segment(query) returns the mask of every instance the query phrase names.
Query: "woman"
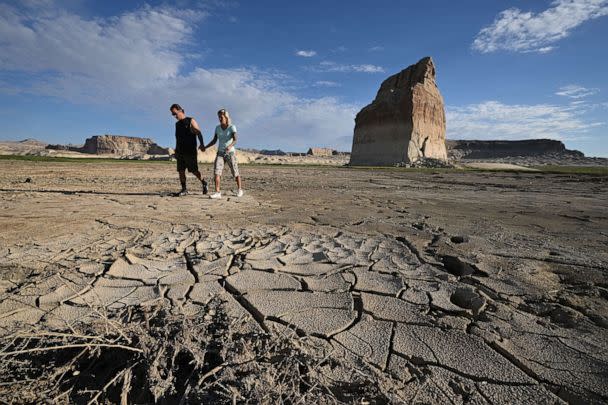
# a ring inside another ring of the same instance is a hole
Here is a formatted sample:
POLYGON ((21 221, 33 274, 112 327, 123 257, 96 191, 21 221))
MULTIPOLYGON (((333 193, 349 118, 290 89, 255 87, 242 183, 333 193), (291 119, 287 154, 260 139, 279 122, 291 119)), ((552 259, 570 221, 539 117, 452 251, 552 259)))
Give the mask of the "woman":
POLYGON ((220 184, 224 166, 224 163, 228 164, 232 174, 236 181, 238 189, 236 195, 238 197, 243 197, 243 192, 241 178, 239 172, 235 146, 237 139, 237 131, 235 126, 231 124, 230 116, 227 110, 222 109, 217 112, 220 125, 216 126, 214 137, 210 143, 204 148, 208 148, 217 142, 217 153, 214 164, 215 186, 215 193, 211 194, 209 198, 216 199, 221 198, 220 184))

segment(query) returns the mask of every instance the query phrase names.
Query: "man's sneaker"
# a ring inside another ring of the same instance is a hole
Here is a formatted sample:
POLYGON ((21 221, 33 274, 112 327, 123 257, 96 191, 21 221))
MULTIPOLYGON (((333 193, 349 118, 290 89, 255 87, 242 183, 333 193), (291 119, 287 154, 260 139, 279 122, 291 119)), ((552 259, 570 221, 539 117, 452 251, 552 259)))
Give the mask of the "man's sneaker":
POLYGON ((237 193, 236 194, 237 197, 242 197, 244 195, 244 191, 242 189, 238 189, 237 193))
POLYGON ((216 192, 210 195, 211 200, 212 199, 220 199, 221 197, 221 192, 216 192))
POLYGON ((188 195, 188 193, 187 189, 182 189, 180 192, 176 193, 176 196, 180 196, 179 197, 188 195))
POLYGON ((208 193, 208 184, 204 179, 202 182, 202 189, 203 195, 209 194, 208 193))

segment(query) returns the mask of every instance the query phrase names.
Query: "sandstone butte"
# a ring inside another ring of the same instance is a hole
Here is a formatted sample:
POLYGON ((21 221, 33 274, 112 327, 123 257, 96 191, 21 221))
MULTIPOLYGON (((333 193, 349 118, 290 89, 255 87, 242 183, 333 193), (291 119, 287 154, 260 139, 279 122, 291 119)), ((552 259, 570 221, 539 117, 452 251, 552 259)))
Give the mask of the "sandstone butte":
POLYGON ((415 64, 388 78, 382 83, 374 101, 359 112, 356 117, 350 165, 393 165, 401 163, 413 163, 422 158, 430 158, 447 161, 447 154, 445 141, 446 125, 444 103, 435 80, 435 68, 431 57, 425 57, 415 64))
POLYGON ((97 136, 87 138, 83 147, 78 149, 79 152, 94 154, 111 154, 127 156, 135 155, 152 154, 164 155, 169 153, 168 149, 161 147, 148 138, 131 137, 115 135, 107 135, 97 136))
POLYGON ((332 156, 334 151, 332 150, 334 149, 326 148, 313 147, 308 149, 307 154, 307 155, 318 156, 332 156))

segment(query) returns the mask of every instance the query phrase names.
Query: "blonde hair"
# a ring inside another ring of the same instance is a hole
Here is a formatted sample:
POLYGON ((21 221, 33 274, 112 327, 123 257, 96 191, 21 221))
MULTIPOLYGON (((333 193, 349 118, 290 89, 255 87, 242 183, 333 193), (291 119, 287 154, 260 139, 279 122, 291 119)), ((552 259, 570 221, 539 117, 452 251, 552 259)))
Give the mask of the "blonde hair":
POLYGON ((229 125, 231 125, 231 121, 229 113, 226 109, 219 109, 217 113, 219 117, 219 115, 224 115, 226 118, 228 126, 229 125))

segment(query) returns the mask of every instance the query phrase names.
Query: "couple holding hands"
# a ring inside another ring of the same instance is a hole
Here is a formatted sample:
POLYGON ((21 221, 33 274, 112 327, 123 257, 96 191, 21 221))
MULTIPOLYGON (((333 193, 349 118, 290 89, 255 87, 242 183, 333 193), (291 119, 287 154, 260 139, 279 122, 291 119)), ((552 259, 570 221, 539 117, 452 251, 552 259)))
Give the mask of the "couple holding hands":
POLYGON ((203 194, 208 194, 208 185, 198 169, 197 152, 197 137, 200 144, 199 150, 203 151, 217 143, 217 153, 214 163, 215 192, 211 194, 209 198, 216 199, 221 198, 220 186, 224 163, 228 165, 237 184, 238 189, 236 194, 237 198, 243 196, 242 184, 234 146, 237 140, 237 134, 236 127, 231 124, 229 113, 224 109, 219 110, 217 114, 220 124, 215 129, 215 133, 211 142, 205 146, 201 131, 195 119, 186 116, 184 109, 178 104, 173 104, 170 108, 171 114, 177 119, 175 133, 176 139, 175 156, 177 160, 177 168, 181 184, 181 191, 176 195, 181 196, 187 195, 186 180, 186 169, 197 177, 202 183, 203 194))

